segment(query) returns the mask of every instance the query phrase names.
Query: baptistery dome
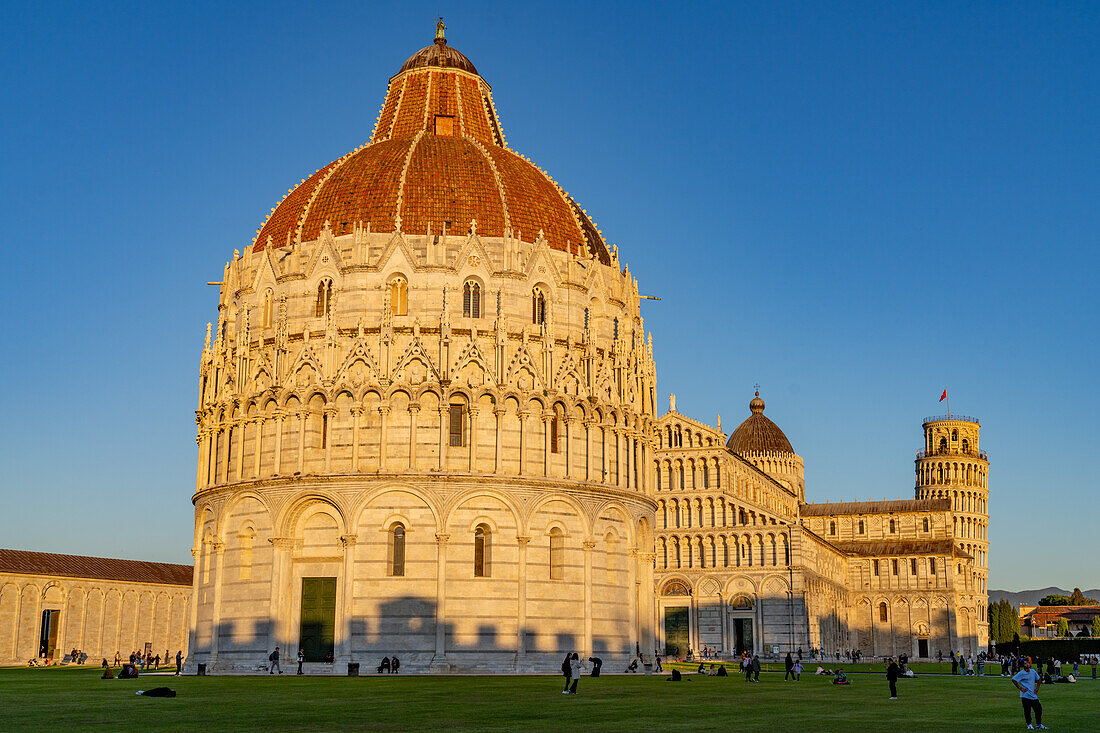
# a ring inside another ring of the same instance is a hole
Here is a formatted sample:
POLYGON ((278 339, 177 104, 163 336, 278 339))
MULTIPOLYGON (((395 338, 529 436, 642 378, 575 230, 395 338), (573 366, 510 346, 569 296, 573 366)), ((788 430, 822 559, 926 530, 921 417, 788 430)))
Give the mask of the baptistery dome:
POLYGON ((412 56, 390 81, 387 96, 369 143, 324 166, 293 188, 258 231, 253 248, 282 247, 315 239, 328 221, 337 235, 368 224, 373 232, 442 233, 465 234, 475 221, 477 231, 487 237, 509 237, 533 243, 541 237, 553 249, 610 263, 608 248, 588 216, 548 174, 506 146, 488 85, 468 59, 441 39, 412 56))
POLYGON ((195 507, 195 599, 190 662, 212 670, 250 669, 274 647, 304 651, 308 670, 336 672, 339 664, 397 654, 406 669, 504 671, 555 669, 566 651, 626 663, 635 649, 654 649, 652 449, 656 374, 639 309, 638 284, 575 201, 543 171, 505 145, 488 85, 465 56, 448 47, 440 32, 435 44, 413 55, 393 78, 370 141, 307 177, 274 208, 250 245, 235 253, 222 271, 216 323, 210 323, 200 362, 195 507))

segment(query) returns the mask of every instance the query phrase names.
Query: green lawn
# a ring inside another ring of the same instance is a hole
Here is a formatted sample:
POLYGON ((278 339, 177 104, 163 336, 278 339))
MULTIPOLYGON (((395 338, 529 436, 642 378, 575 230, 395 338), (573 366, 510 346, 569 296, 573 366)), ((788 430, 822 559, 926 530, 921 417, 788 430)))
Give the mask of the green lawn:
MULTIPOLYGON (((783 683, 781 674, 765 673, 758 684, 748 684, 738 677, 684 676, 692 681, 669 683, 662 677, 616 675, 581 679, 578 696, 561 696, 561 677, 370 676, 366 677, 180 677, 147 675, 136 680, 100 680, 97 668, 29 669, 0 668, 0 706, 7 731, 75 729, 98 726, 148 730, 369 730, 444 729, 543 730, 581 732, 600 730, 666 730, 871 731, 926 731, 981 727, 985 729, 1023 728, 1023 719, 1017 694, 1007 680, 998 677, 970 678, 932 675, 899 681, 900 701, 890 703, 883 674, 853 674, 850 688, 833 687, 827 678, 804 675, 801 682, 783 683), (139 698, 134 691, 162 685, 177 689, 176 699, 139 698)), ((1100 683, 1087 679, 1075 685, 1052 685, 1041 690, 1046 724, 1053 730, 1096 730, 1100 725, 1100 683)))

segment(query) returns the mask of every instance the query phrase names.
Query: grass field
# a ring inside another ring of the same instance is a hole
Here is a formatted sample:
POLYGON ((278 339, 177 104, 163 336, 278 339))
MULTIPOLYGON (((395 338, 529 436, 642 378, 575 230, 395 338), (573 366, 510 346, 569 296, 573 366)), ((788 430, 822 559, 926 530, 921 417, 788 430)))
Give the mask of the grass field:
MULTIPOLYGON (((888 731, 1024 728, 1021 707, 1011 682, 999 677, 971 678, 932 675, 899 681, 900 701, 890 702, 884 674, 853 674, 850 688, 835 687, 826 678, 803 674, 802 682, 783 682, 781 674, 763 673, 760 684, 749 684, 739 677, 684 676, 692 681, 671 684, 660 677, 614 675, 581 679, 577 696, 561 695, 561 677, 458 677, 442 676, 296 677, 292 675, 240 677, 180 677, 147 675, 135 680, 100 680, 97 668, 26 669, 0 668, 0 708, 4 731, 112 727, 147 730, 380 730, 435 729, 548 730, 578 733, 596 730, 649 730, 888 731), (137 697, 134 691, 164 685, 177 690, 177 699, 137 697)), ((1088 679, 1074 685, 1052 685, 1041 689, 1046 725, 1059 731, 1094 731, 1100 728, 1100 683, 1088 679)))

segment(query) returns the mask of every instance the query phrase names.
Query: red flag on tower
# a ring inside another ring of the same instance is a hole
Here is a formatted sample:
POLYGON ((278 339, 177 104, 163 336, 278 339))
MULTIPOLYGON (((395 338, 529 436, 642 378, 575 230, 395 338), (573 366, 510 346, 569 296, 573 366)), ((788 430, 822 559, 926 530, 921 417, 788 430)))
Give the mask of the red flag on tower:
POLYGON ((942 402, 947 399, 947 389, 945 388, 939 400, 941 402, 942 402))

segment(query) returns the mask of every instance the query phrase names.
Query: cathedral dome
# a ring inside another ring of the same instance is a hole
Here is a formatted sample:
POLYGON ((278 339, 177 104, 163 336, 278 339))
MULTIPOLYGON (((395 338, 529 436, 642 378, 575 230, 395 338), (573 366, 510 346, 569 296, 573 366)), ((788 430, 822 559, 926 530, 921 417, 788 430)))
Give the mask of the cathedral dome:
POLYGON ((532 243, 542 238, 550 248, 610 264, 610 251, 596 227, 577 203, 547 173, 506 146, 488 85, 465 56, 440 39, 410 57, 389 83, 389 89, 370 142, 324 166, 290 190, 257 232, 253 251, 316 240, 328 221, 335 236, 350 233, 357 227, 383 233, 398 231, 419 235, 449 233, 465 235, 473 227, 481 237, 510 238, 532 243))
POLYGON ((768 452, 789 453, 793 454, 794 450, 784 433, 773 421, 763 415, 765 404, 757 392, 749 406, 752 414, 734 430, 727 442, 726 448, 740 455, 768 452))

